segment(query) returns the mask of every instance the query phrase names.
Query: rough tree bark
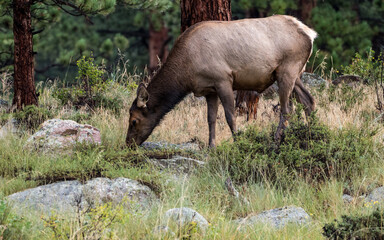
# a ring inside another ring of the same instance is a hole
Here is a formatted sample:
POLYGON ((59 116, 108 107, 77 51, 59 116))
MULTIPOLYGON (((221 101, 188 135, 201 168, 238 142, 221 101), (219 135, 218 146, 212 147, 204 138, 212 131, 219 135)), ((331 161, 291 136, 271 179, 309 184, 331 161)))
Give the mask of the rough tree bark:
POLYGON ((149 69, 150 73, 153 73, 158 67, 158 58, 160 59, 162 63, 164 63, 168 55, 168 50, 167 45, 170 39, 169 35, 168 34, 168 28, 166 28, 162 22, 161 27, 160 29, 156 29, 154 25, 150 22, 149 33, 149 45, 148 43, 149 51, 149 69))
POLYGON ((307 23, 311 16, 311 12, 314 7, 316 7, 317 1, 318 0, 299 0, 299 19, 305 23, 307 23))
POLYGON ((13 0, 13 22, 14 44, 14 94, 13 103, 19 110, 28 105, 38 105, 38 101, 35 88, 34 75, 34 62, 33 41, 33 37, 31 23, 31 0, 13 0))
POLYGON ((202 21, 213 20, 230 21, 232 17, 231 10, 231 1, 229 0, 180 0, 181 16, 181 32, 183 32, 189 27, 197 23, 202 21))

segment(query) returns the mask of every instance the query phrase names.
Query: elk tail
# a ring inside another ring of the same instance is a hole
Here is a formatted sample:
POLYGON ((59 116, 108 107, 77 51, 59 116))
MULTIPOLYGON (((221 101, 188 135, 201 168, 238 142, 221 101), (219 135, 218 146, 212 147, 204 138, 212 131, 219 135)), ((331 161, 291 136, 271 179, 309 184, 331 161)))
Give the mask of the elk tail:
POLYGON ((305 109, 306 116, 309 116, 311 113, 315 108, 315 101, 313 97, 309 92, 304 86, 300 78, 300 77, 296 79, 295 85, 293 91, 293 95, 298 102, 304 105, 305 109))

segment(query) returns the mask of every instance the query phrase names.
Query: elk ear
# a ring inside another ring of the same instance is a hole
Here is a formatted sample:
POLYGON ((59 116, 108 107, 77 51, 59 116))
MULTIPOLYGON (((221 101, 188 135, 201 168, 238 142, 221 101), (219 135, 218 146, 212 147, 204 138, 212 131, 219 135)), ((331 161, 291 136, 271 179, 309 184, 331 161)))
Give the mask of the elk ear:
POLYGON ((147 103, 149 99, 149 95, 147 90, 144 84, 140 84, 137 91, 137 107, 141 108, 145 108, 147 103))

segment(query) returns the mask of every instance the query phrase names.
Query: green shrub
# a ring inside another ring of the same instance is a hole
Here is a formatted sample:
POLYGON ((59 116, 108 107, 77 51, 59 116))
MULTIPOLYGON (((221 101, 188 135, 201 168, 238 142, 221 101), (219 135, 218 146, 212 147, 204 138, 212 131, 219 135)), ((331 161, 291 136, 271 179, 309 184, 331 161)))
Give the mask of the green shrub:
POLYGON ((25 107, 24 106, 23 110, 13 113, 13 118, 15 118, 22 127, 24 127, 28 129, 37 129, 41 123, 42 123, 46 120, 53 117, 53 113, 49 110, 42 107, 38 107, 34 105, 29 105, 25 107))
POLYGON ((77 61, 78 71, 78 75, 76 79, 79 80, 78 85, 70 88, 58 88, 53 93, 53 97, 59 100, 62 105, 72 105, 78 109, 84 106, 88 106, 92 109, 99 108, 111 109, 114 113, 119 114, 123 103, 122 99, 118 96, 111 97, 106 94, 109 89, 114 87, 112 82, 103 78, 105 72, 101 66, 95 65, 93 58, 86 58, 84 57, 77 61))
POLYGON ((327 224, 323 227, 323 235, 330 239, 384 239, 384 219, 383 210, 377 209, 370 214, 365 216, 349 216, 343 215, 339 221, 335 220, 334 222, 327 224))
POLYGON ((23 218, 15 215, 11 213, 11 208, 9 204, 5 201, 1 199, 0 202, 0 239, 27 239, 28 235, 27 234, 28 231, 31 227, 31 223, 27 221, 23 218))
POLYGON ((116 237, 115 231, 110 228, 123 220, 129 218, 129 213, 123 209, 123 205, 113 206, 110 202, 105 204, 96 206, 92 208, 81 211, 76 215, 76 221, 59 218, 56 214, 52 214, 46 218, 42 217, 45 226, 51 233, 52 239, 115 239, 116 237))
POLYGON ((383 62, 383 57, 380 53, 379 57, 375 58, 375 52, 371 49, 367 54, 367 58, 363 58, 359 53, 356 53, 354 59, 353 57, 352 62, 349 66, 342 67, 343 74, 359 75, 362 79, 364 79, 367 83, 372 84, 377 80, 380 79, 381 70, 381 66, 383 62))
POLYGON ((281 144, 277 147, 273 139, 274 129, 260 131, 253 125, 238 136, 233 143, 225 142, 210 154, 209 168, 213 171, 220 171, 231 176, 232 180, 239 182, 268 180, 283 185, 289 184, 293 179, 301 176, 310 181, 321 180, 330 177, 351 179, 362 174, 367 165, 378 158, 377 150, 382 151, 382 147, 376 148, 371 136, 375 133, 366 129, 358 129, 352 128, 336 131, 332 131, 326 126, 320 123, 313 113, 308 124, 304 123, 300 107, 296 114, 291 117, 290 124, 285 131, 281 144))

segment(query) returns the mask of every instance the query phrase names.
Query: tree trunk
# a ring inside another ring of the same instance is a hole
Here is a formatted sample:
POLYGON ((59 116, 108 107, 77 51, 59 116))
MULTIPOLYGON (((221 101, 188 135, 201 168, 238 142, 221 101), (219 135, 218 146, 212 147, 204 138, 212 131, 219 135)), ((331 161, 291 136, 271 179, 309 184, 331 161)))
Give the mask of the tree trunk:
POLYGON ((160 29, 156 29, 153 25, 154 24, 150 23, 149 32, 149 69, 150 73, 153 73, 158 67, 158 59, 160 59, 162 63, 164 63, 168 55, 168 50, 167 45, 169 41, 168 29, 164 26, 164 23, 161 24, 161 28, 160 29))
POLYGON ((213 20, 230 21, 232 16, 231 11, 231 4, 230 0, 180 0, 181 16, 181 32, 183 32, 189 27, 197 23, 202 21, 213 20))
POLYGON ((299 19, 305 23, 307 23, 311 16, 311 12, 314 7, 316 7, 317 1, 318 0, 299 0, 299 19))
POLYGON ((31 105, 38 105, 38 102, 35 88, 34 75, 34 64, 33 41, 33 37, 31 25, 31 0, 13 0, 13 22, 14 44, 14 92, 13 105, 16 105, 17 109, 21 110, 24 106, 31 105))

